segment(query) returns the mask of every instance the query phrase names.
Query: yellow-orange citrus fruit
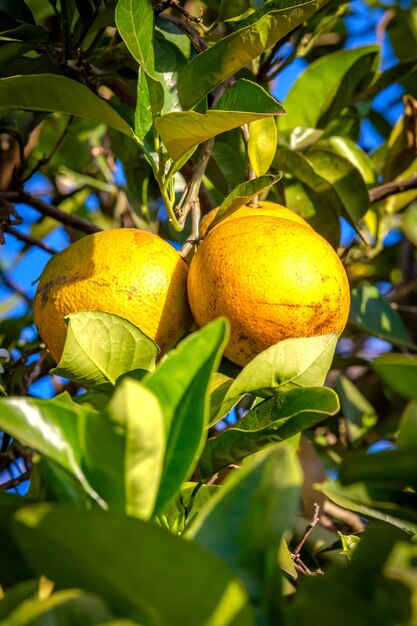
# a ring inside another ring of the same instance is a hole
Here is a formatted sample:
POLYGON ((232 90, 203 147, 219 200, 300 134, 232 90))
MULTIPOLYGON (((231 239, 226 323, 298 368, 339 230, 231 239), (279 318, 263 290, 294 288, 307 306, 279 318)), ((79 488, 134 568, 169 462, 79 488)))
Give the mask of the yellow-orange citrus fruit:
POLYGON ((200 327, 219 316, 227 316, 231 325, 231 337, 225 353, 228 358, 239 365, 245 365, 261 351, 283 339, 291 337, 309 337, 335 332, 340 334, 346 325, 350 302, 349 284, 343 265, 331 245, 313 230, 293 221, 266 216, 249 216, 227 221, 210 231, 199 247, 191 261, 188 278, 188 297, 195 321, 200 327))
POLYGON ((34 300, 34 320, 40 335, 57 363, 61 357, 66 336, 64 317, 71 313, 83 310, 97 310, 113 313, 132 322, 156 342, 163 352, 188 329, 192 322, 187 300, 186 290, 188 267, 175 249, 156 235, 135 229, 125 229, 109 230, 86 236, 51 258, 41 277, 34 300))
MULTIPOLYGON (((265 215, 268 216, 291 220, 301 224, 311 229, 311 227, 306 220, 292 210, 273 202, 265 201, 260 201, 258 207, 251 207, 247 205, 242 206, 229 216, 225 218, 218 225, 229 220, 241 217, 265 215)), ((216 216, 218 211, 218 207, 208 212, 202 219, 200 225, 201 237, 205 236, 210 225, 216 216)))

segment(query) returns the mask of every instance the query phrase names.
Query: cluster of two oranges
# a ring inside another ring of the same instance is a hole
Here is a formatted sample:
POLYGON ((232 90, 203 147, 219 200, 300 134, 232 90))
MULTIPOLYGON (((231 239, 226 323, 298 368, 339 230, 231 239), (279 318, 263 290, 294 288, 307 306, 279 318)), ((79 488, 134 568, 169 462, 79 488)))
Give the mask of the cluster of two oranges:
POLYGON ((34 301, 34 319, 40 334, 56 362, 61 358, 66 334, 65 316, 80 310, 100 310, 116 314, 132 322, 155 341, 163 353, 175 341, 191 328, 192 320, 190 309, 197 325, 202 326, 219 316, 228 317, 231 328, 230 340, 224 354, 238 365, 245 365, 261 351, 283 339, 290 337, 307 337, 342 331, 346 323, 349 309, 349 285, 343 265, 333 248, 296 213, 274 203, 262 202, 258 208, 243 207, 207 231, 216 211, 209 213, 202 221, 203 240, 193 257, 189 267, 173 247, 156 235, 134 229, 114 229, 85 237, 52 258, 41 277, 34 301))

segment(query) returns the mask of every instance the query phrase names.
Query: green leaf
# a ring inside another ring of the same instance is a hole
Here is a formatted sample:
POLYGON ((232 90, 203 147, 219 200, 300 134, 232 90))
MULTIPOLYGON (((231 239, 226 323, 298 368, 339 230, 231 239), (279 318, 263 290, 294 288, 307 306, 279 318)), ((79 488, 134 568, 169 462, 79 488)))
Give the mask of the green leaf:
POLYGON ((74 507, 41 505, 22 509, 15 517, 15 534, 25 554, 38 572, 42 573, 62 587, 77 587, 104 597, 113 611, 118 615, 149 624, 179 626, 192 622, 204 626, 254 626, 254 617, 245 592, 240 582, 222 561, 211 555, 197 545, 177 537, 153 524, 112 512, 88 511, 74 507))
POLYGON ((393 128, 386 147, 387 150, 385 160, 383 172, 383 177, 385 181, 391 181, 408 169, 411 164, 415 161, 416 155, 416 141, 415 137, 416 133, 417 105, 417 101, 412 96, 406 95, 403 97, 404 109, 404 115, 400 117, 393 128))
POLYGON ((377 286, 372 285, 364 285, 351 291, 351 305, 349 317, 349 323, 372 335, 399 346, 417 350, 417 346, 413 342, 411 337, 400 316, 391 306, 390 302, 378 292, 377 286))
MULTIPOLYGON (((223 418, 239 400, 243 396, 247 394, 265 398, 297 388, 322 386, 331 364, 338 337, 334 334, 308 338, 294 338, 286 339, 270 347, 255 357, 240 373, 230 385, 223 384, 224 397, 214 421, 223 418)), ((216 405, 220 404, 219 392, 217 394, 216 405)))
POLYGON ((206 140, 217 135, 247 123, 284 113, 283 107, 261 87, 250 81, 244 79, 240 79, 226 91, 214 109, 209 110, 203 114, 191 111, 185 112, 174 112, 158 117, 155 121, 155 126, 174 162, 178 160, 191 149, 206 140))
POLYGON ((133 131, 129 124, 103 99, 96 95, 84 85, 64 76, 49 74, 34 74, 30 75, 14 76, 0 79, 0 108, 35 111, 60 112, 89 119, 102 123, 133 138, 133 131))
MULTIPOLYGON (((1 554, 0 565, 0 585, 5 588, 35 577, 34 571, 29 565, 20 550, 11 532, 10 525, 13 514, 20 508, 31 504, 31 500, 27 497, 20 496, 0 490, 0 550, 1 554)), ((16 600, 0 601, 0 624, 2 619, 13 607, 14 603, 17 605, 21 599, 25 596, 28 583, 24 583, 20 585, 21 591, 16 592, 16 600)))
POLYGON ((202 454, 200 462, 200 468, 203 479, 210 477, 222 469, 266 447, 288 439, 308 428, 325 419, 339 410, 339 403, 336 393, 328 388, 312 388, 306 387, 293 389, 283 394, 271 398, 257 405, 242 418, 235 427, 229 428, 208 440, 202 454))
POLYGON ((413 400, 408 403, 401 417, 399 428, 399 435, 397 441, 398 448, 405 448, 411 446, 417 446, 417 401, 413 400))
MULTIPOLYGON (((107 409, 109 417, 124 433, 123 449, 119 451, 112 443, 113 451, 109 449, 109 455, 104 454, 104 446, 97 445, 95 452, 89 459, 92 474, 102 476, 103 488, 99 491, 104 494, 104 482, 109 493, 109 504, 118 492, 124 495, 126 514, 146 519, 150 517, 154 509, 162 471, 165 448, 164 415, 156 398, 143 384, 126 378, 117 389, 107 409)), ((90 451, 94 444, 93 437, 99 438, 99 433, 91 432, 90 451)))
POLYGON ((251 4, 251 0, 221 0, 220 5, 217 21, 225 21, 234 19, 242 15, 250 8, 251 4))
MULTIPOLYGON (((39 592, 39 584, 38 580, 31 580, 29 581, 25 581, 16 585, 11 588, 7 589, 6 593, 0 601, 0 620, 4 620, 11 612, 27 599, 31 598, 39 592)), ((16 557, 16 553, 14 553, 15 559, 16 557)), ((4 584, 3 579, 2 582, 4 584)))
POLYGON ((365 151, 361 148, 352 140, 345 137, 341 137, 333 136, 328 139, 328 142, 334 152, 336 152, 350 162, 360 173, 366 184, 372 186, 377 185, 378 181, 377 174, 375 167, 371 159, 365 151))
POLYGON ((367 187, 359 171, 345 158, 333 152, 322 150, 311 150, 305 155, 280 146, 277 150, 274 162, 274 168, 286 172, 301 182, 314 192, 322 204, 323 221, 327 222, 327 215, 336 213, 345 217, 357 230, 359 221, 365 214, 369 206, 369 201, 367 187))
POLYGON ((256 121, 251 123, 249 127, 248 156, 253 169, 257 176, 261 176, 267 172, 273 161, 276 152, 277 136, 277 128, 274 118, 267 118, 265 119, 256 121))
POLYGON ((206 50, 199 54, 187 64, 180 76, 179 85, 179 96, 184 109, 191 109, 215 87, 249 63, 253 59, 279 41, 316 11, 326 2, 322 0, 315 0, 295 6, 268 12, 257 21, 225 37, 206 50))
POLYGON ((292 527, 294 516, 298 506, 300 488, 302 477, 295 450, 290 447, 281 446, 258 454, 252 461, 230 475, 224 487, 206 506, 200 513, 188 534, 209 551, 220 557, 241 577, 256 608, 269 617, 268 623, 280 623, 280 587, 281 573, 278 560, 278 552, 283 534, 292 527))
POLYGON ((127 372, 138 369, 151 370, 154 366, 156 357, 159 351, 154 341, 149 338, 135 325, 119 316, 101 311, 82 311, 71 314, 65 318, 68 322, 68 330, 63 355, 54 373, 70 379, 84 386, 100 389, 107 389, 114 385, 119 377, 127 372))
POLYGON ((378 417, 373 407, 363 395, 352 381, 344 375, 340 375, 336 381, 336 389, 339 395, 343 414, 346 421, 346 425, 349 441, 355 444, 359 444, 368 431, 376 424, 378 417))
POLYGON ((315 148, 308 151, 307 157, 312 165, 316 173, 330 183, 340 200, 342 205, 341 215, 345 217, 355 228, 359 233, 359 221, 365 214, 369 207, 369 200, 367 187, 363 178, 359 170, 347 159, 334 152, 326 150, 320 150, 315 148))
POLYGON ((370 364, 384 382, 398 394, 409 399, 417 399, 417 356, 404 354, 399 354, 389 353, 376 358, 370 364))
POLYGON ((230 193, 226 197, 221 204, 215 217, 208 227, 207 232, 214 226, 227 217, 228 217, 241 207, 249 202, 254 197, 268 190, 281 179, 281 175, 277 176, 261 176, 258 178, 246 181, 240 184, 230 193))
POLYGON ((87 479, 82 464, 81 453, 78 436, 78 420, 83 419, 95 413, 77 405, 71 401, 70 396, 64 395, 48 400, 29 398, 0 398, 0 428, 4 430, 17 439, 51 459, 75 476, 89 495, 100 504, 104 505, 102 498, 95 491, 87 479))
POLYGON ((347 459, 342 463, 339 473, 342 484, 349 484, 362 481, 375 482, 385 482, 389 484, 398 484, 402 487, 413 487, 415 490, 417 486, 417 467, 414 461, 417 453, 417 445, 411 445, 400 449, 390 450, 386 450, 347 459))
POLYGON ((131 53, 143 69, 146 75, 149 90, 152 109, 155 114, 162 109, 164 102, 164 94, 162 86, 156 77, 155 68, 155 59, 153 43, 154 23, 154 17, 153 8, 150 0, 141 0, 141 2, 136 2, 133 0, 118 0, 115 13, 116 25, 122 37, 131 53))
POLYGON ((96 596, 77 589, 70 589, 56 592, 47 598, 43 599, 34 598, 28 599, 10 613, 4 622, 4 626, 45 626, 49 624, 58 624, 62 625, 79 623, 85 626, 92 626, 107 623, 115 616, 108 608, 104 600, 96 596))
POLYGON ((161 362, 156 370, 143 379, 143 383, 155 394, 161 405, 164 414, 167 442, 162 479, 155 507, 155 514, 162 513, 169 502, 178 492, 182 483, 188 478, 202 449, 208 422, 209 405, 208 388, 212 374, 219 362, 228 338, 228 324, 226 319, 219 318, 187 338, 161 362))
POLYGON ((417 534, 417 517, 416 510, 417 502, 415 496, 407 498, 406 506, 402 501, 404 497, 403 493, 374 484, 362 482, 347 486, 343 486, 339 481, 330 481, 320 485, 316 485, 316 488, 323 492, 327 497, 338 505, 354 512, 363 517, 381 521, 399 528, 405 532, 413 534, 417 534))
POLYGON ((371 77, 376 70, 379 56, 379 46, 372 45, 351 49, 338 51, 324 56, 311 63, 295 82, 291 88, 285 100, 287 116, 279 122, 279 131, 288 131, 296 127, 315 128, 323 128, 345 108, 350 105, 359 91, 369 83, 371 77))

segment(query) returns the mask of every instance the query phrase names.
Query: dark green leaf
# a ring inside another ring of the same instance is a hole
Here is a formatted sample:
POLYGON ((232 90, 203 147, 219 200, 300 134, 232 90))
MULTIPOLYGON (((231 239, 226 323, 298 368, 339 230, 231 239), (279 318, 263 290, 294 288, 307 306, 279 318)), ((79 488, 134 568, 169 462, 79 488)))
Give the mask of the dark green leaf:
POLYGON ((112 512, 87 511, 72 507, 40 505, 23 509, 15 517, 15 533, 24 552, 39 573, 43 573, 62 587, 78 587, 106 598, 109 605, 118 615, 157 625, 183 626, 187 624, 226 626, 254 626, 254 618, 245 593, 239 580, 235 578, 224 563, 195 544, 183 540, 152 524, 112 512))
POLYGON ((292 7, 268 12, 257 21, 225 37, 208 49, 199 54, 187 64, 180 76, 179 87, 180 100, 184 109, 192 108, 215 87, 232 75, 281 39, 319 9, 325 3, 321 0, 315 0, 292 7))
POLYGON ((394 450, 385 450, 348 459, 342 463, 339 473, 342 484, 349 484, 362 481, 377 482, 384 482, 394 484, 398 484, 402 487, 407 487, 412 486, 415 490, 417 487, 417 467, 414 461, 417 454, 417 446, 410 446, 394 450))
POLYGON ((278 147, 274 163, 274 167, 279 170, 290 173, 294 178, 313 190, 323 204, 324 215, 322 219, 326 220, 326 212, 334 213, 344 216, 356 229, 360 220, 365 214, 369 205, 367 187, 359 171, 345 158, 333 152, 322 150, 313 150, 305 154, 293 151, 283 147, 278 147))
POLYGON ((301 473, 294 448, 281 446, 271 450, 260 453, 250 463, 232 473, 223 489, 214 497, 200 514, 191 529, 191 536, 204 547, 227 562, 232 569, 242 578, 257 609, 263 609, 263 615, 269 615, 269 623, 280 623, 280 595, 279 591, 281 575, 278 559, 278 552, 283 534, 292 526, 294 516, 298 506, 299 490, 301 483, 301 473))
MULTIPOLYGON (((21 581, 25 581, 35 576, 34 571, 29 565, 20 550, 10 530, 10 522, 13 515, 18 509, 32 503, 29 498, 5 492, 0 489, 0 551, 1 555, 0 564, 0 585, 5 589, 21 581)), ((25 583, 21 590, 16 592, 15 600, 0 602, 0 622, 7 612, 25 596, 32 587, 32 583, 25 583)))
POLYGON ((63 354, 57 368, 53 371, 57 374, 70 379, 84 386, 98 388, 110 388, 120 376, 130 371, 138 369, 152 369, 159 350, 155 343, 144 334, 140 329, 130 322, 116 315, 100 311, 79 311, 68 316, 68 330, 63 354))
POLYGON ((266 447, 290 438, 308 428, 325 419, 339 410, 339 404, 337 396, 334 391, 328 388, 312 388, 306 387, 291 390, 283 394, 271 398, 257 405, 239 421, 236 427, 231 427, 208 440, 201 456, 200 467, 203 479, 210 477, 222 469, 266 447))
MULTIPOLYGON (((13 586, 13 588, 7 590, 6 594, 0 601, 0 620, 4 620, 11 612, 27 599, 32 597, 39 592, 39 584, 38 580, 29 580, 31 581, 26 581, 13 586)), ((4 581, 2 580, 2 584, 4 585, 4 581)))
POLYGON ((96 95, 84 85, 64 76, 48 74, 34 74, 32 75, 16 76, 0 79, 0 108, 13 109, 19 109, 33 111, 61 112, 90 119, 107 125, 133 138, 133 131, 127 122, 104 100, 96 95))
POLYGON ((162 479, 155 507, 155 514, 162 513, 169 502, 178 492, 182 483, 188 478, 203 447, 209 412, 208 387, 212 374, 219 362, 228 338, 228 324, 225 319, 219 318, 187 338, 161 362, 156 370, 143 379, 143 383, 155 394, 161 405, 164 414, 167 442, 162 479))
POLYGON ((417 446, 417 400, 412 400, 407 405, 401 417, 399 428, 399 435, 397 441, 398 448, 415 447, 417 446))
POLYGON ((341 507, 352 511, 363 517, 381 521, 399 528, 404 531, 413 535, 417 533, 417 500, 415 494, 409 494, 370 483, 362 482, 347 486, 343 486, 339 481, 329 481, 320 486, 320 490, 331 500, 341 507))
POLYGON ((362 86, 366 86, 378 63, 379 47, 374 45, 339 51, 325 55, 312 63, 301 75, 292 86, 285 100, 285 107, 288 115, 279 122, 279 131, 288 131, 296 127, 315 128, 323 128, 345 108, 350 104, 362 86))
POLYGON ((374 359, 371 363, 372 367, 387 385, 400 395, 410 399, 417 399, 417 356, 404 354, 394 354, 392 353, 383 355, 374 359))
POLYGON ((35 24, 35 20, 31 10, 23 0, 1 0, 0 4, 0 8, 2 12, 15 19, 19 21, 24 22, 31 24, 35 24))
POLYGON ((417 346, 414 345, 411 337, 400 316, 391 306, 389 301, 379 293, 377 287, 370 285, 364 285, 351 291, 351 307, 349 317, 349 323, 372 335, 399 346, 417 350, 417 346))

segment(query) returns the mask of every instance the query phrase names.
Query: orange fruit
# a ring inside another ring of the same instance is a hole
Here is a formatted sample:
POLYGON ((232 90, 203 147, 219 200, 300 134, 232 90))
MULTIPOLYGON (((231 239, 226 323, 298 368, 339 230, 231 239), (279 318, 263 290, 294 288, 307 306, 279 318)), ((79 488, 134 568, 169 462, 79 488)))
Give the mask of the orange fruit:
POLYGON ((283 339, 291 337, 309 337, 335 332, 340 334, 346 325, 350 302, 349 284, 344 267, 332 247, 311 228, 290 220, 260 215, 228 220, 211 230, 200 245, 191 261, 188 278, 188 296, 192 312, 197 325, 202 326, 219 316, 227 316, 231 325, 231 335, 225 354, 231 361, 243 366, 265 349, 283 339))
POLYGON ((126 228, 109 230, 86 236, 51 258, 40 278, 34 301, 34 320, 40 335, 56 361, 60 361, 66 337, 65 316, 76 311, 97 310, 113 313, 132 322, 156 342, 163 352, 189 328, 192 322, 187 300, 186 290, 188 267, 175 249, 157 235, 135 229, 126 228))
MULTIPOLYGON (((258 207, 251 207, 247 205, 242 206, 230 215, 220 222, 217 226, 227 221, 241 217, 265 215, 273 217, 277 217, 283 219, 288 219, 301 224, 311 229, 311 227, 306 220, 290 209, 276 203, 267 201, 260 201, 258 207)), ((210 225, 216 216, 218 211, 218 207, 208 212, 201 220, 200 226, 201 236, 205 236, 210 225)))

